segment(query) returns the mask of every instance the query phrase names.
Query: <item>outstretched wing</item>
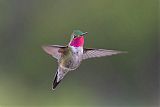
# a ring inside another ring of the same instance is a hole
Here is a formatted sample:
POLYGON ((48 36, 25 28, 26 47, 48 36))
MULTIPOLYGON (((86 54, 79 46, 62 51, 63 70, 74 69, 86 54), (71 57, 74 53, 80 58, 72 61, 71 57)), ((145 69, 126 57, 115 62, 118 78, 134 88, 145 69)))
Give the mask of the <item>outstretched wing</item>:
POLYGON ((68 70, 66 69, 64 69, 59 66, 54 78, 53 85, 52 83, 52 88, 54 91, 57 86, 68 72, 68 70))
POLYGON ((82 58, 83 59, 93 58, 98 57, 109 56, 122 53, 127 53, 123 51, 110 50, 102 49, 96 49, 88 48, 84 48, 84 52, 82 58))
POLYGON ((54 45, 50 45, 46 46, 42 46, 43 50, 50 55, 52 55, 54 58, 59 59, 60 58, 62 53, 63 53, 65 48, 66 48, 66 46, 54 45))

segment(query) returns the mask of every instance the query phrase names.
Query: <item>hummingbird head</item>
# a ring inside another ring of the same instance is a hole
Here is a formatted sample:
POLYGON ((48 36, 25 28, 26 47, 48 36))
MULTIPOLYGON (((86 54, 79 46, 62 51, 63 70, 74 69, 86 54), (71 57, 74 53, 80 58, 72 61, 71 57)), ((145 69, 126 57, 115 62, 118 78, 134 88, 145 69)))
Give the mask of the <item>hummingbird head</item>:
POLYGON ((71 36, 71 39, 69 44, 70 46, 79 47, 83 47, 84 43, 84 35, 88 34, 86 31, 85 33, 79 30, 74 30, 71 36))

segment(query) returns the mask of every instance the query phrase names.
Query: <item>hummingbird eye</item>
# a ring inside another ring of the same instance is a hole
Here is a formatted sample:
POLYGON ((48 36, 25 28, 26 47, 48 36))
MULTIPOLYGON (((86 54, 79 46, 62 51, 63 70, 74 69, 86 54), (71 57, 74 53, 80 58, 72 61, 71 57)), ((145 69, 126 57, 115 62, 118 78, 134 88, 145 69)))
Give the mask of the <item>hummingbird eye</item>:
POLYGON ((74 35, 74 39, 75 38, 78 36, 74 35))

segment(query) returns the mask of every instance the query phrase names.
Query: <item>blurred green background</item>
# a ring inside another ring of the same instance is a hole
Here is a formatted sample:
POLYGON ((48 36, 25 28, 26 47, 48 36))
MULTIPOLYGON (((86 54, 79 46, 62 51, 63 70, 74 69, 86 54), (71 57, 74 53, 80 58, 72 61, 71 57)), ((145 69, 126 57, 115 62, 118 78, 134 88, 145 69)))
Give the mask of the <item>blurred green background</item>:
POLYGON ((45 107, 49 106, 56 107, 127 107, 158 107, 158 32, 158 0, 31 0, 0 0, 0 107, 7 106, 41 106, 45 107), (67 45, 70 39, 70 35, 74 29, 79 29, 85 32, 86 30, 89 34, 85 38, 85 47, 103 48, 120 50, 124 51, 128 51, 128 54, 120 55, 89 60, 84 61, 77 70, 68 74, 54 92, 51 89, 52 80, 57 68, 57 64, 56 60, 45 53, 41 48, 42 45, 47 44, 67 45))

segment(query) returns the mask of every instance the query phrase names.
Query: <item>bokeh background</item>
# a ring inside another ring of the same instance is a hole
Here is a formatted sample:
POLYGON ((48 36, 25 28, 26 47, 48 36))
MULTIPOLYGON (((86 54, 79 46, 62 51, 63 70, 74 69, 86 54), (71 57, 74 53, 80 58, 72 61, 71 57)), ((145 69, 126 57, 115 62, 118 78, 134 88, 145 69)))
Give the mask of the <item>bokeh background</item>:
POLYGON ((135 107, 158 107, 158 56, 158 23, 158 0, 31 0, 0 0, 0 107, 11 106, 41 106, 46 107, 50 106, 55 107, 135 107), (89 33, 85 38, 85 47, 103 48, 120 50, 129 52, 126 54, 89 60, 84 61, 77 70, 68 74, 54 92, 51 89, 52 80, 57 68, 57 64, 56 60, 45 53, 41 48, 42 45, 51 44, 67 45, 70 39, 70 35, 75 28, 89 33))

